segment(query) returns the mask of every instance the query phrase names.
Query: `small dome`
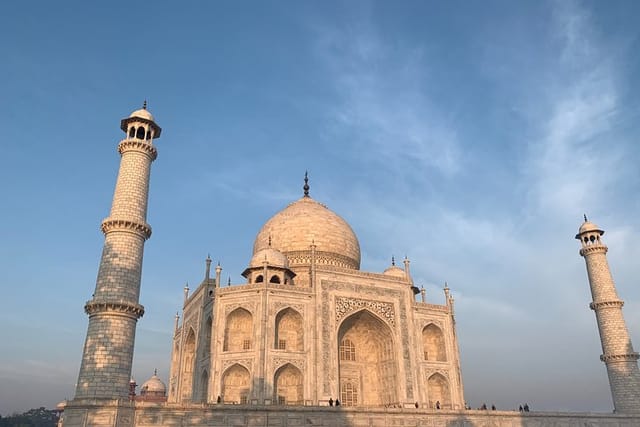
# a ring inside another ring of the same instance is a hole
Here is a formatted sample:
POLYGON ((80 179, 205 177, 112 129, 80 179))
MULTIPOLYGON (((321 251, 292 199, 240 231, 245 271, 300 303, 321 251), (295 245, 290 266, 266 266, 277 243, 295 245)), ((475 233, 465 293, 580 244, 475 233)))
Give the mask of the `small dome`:
POLYGON ((128 125, 132 122, 141 121, 147 123, 154 131, 153 138, 157 140, 160 136, 162 130, 157 124, 152 114, 146 109, 146 100, 142 108, 131 113, 128 117, 121 120, 121 126, 120 126, 123 131, 128 133, 129 131, 128 125))
POLYGON ((154 375, 142 385, 141 390, 141 394, 152 393, 157 394, 162 393, 166 393, 166 386, 154 372, 154 375))
POLYGON ((56 405, 56 410, 59 411, 64 411, 65 407, 66 409, 67 403, 68 403, 66 399, 60 402, 56 405))
POLYGON ((306 196, 290 204, 267 221, 258 234, 254 243, 254 255, 266 248, 274 248, 286 255, 292 266, 299 266, 308 265, 308 255, 311 251, 311 245, 315 245, 318 263, 341 266, 358 270, 360 265, 360 249, 357 237, 347 222, 324 205, 306 196))
POLYGON ((592 231, 601 231, 597 225, 589 221, 585 221, 580 227, 579 230, 579 234, 582 233, 592 231))
POLYGON ((281 252, 273 248, 270 247, 260 250, 254 254, 249 264, 249 268, 263 267, 265 259, 268 266, 286 268, 289 266, 287 257, 281 252))
POLYGON ((145 108, 134 111, 130 114, 129 118, 140 118, 151 121, 155 121, 153 115, 145 108))
POLYGON ((581 239, 580 235, 581 236, 583 233, 592 232, 596 232, 600 234, 598 235, 603 235, 604 231, 600 229, 597 225, 587 220, 585 220, 585 221, 580 227, 576 236, 575 235, 576 239, 581 239))
POLYGON ((397 277, 401 278, 405 278, 406 277, 404 269, 401 268, 395 265, 393 265, 384 270, 383 274, 385 275, 397 277))

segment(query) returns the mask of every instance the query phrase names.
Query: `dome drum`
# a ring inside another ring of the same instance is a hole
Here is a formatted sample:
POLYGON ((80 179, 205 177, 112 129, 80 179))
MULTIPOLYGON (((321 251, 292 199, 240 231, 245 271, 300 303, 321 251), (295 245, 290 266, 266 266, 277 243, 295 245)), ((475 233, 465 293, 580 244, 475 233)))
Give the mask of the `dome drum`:
POLYGON ((314 251, 310 250, 292 251, 286 253, 289 263, 293 267, 310 265, 313 257, 315 254, 315 259, 314 261, 316 265, 326 265, 343 268, 359 270, 359 263, 352 258, 331 252, 323 251, 314 251))

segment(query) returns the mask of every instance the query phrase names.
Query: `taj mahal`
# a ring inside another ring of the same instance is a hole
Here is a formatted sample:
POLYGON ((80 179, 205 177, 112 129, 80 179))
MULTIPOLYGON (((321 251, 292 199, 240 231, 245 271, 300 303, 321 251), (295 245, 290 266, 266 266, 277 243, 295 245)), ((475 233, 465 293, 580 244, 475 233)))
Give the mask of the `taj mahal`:
POLYGON ((310 196, 308 183, 305 178, 304 195, 271 218, 257 234, 250 261, 242 274, 247 280, 244 284, 220 288, 220 267, 216 268, 215 278, 210 278, 208 268, 204 281, 190 296, 185 289, 185 306, 182 324, 176 324, 169 388, 169 402, 207 402, 218 395, 223 403, 298 405, 325 405, 334 398, 345 406, 399 406, 404 404, 455 409, 461 409, 464 404, 453 313, 453 298, 447 293, 447 305, 437 305, 416 301, 415 295, 421 292, 412 283, 408 259, 403 260, 403 269, 393 263, 381 273, 360 271, 360 250, 357 236, 343 219, 310 196))
POLYGON ((156 374, 137 390, 131 378, 136 326, 145 311, 139 300, 144 246, 153 231, 146 221, 151 165, 158 155, 156 144, 162 130, 145 105, 119 123, 125 137, 117 146, 121 159, 110 215, 101 223, 104 245, 94 293, 83 309, 90 318, 74 398, 67 403, 60 424, 66 426, 130 427, 165 426, 635 426, 640 425, 640 370, 623 316, 623 302, 618 295, 607 261, 602 229, 585 218, 576 235, 586 267, 602 349, 601 359, 606 367, 614 405, 612 414, 469 410, 465 403, 453 299, 448 287, 444 285, 445 304, 427 302, 425 291, 413 283, 409 259, 393 260, 376 271, 360 271, 360 242, 348 222, 312 196, 308 174, 304 174, 299 198, 269 218, 257 232, 252 250, 248 249, 242 283, 221 283, 221 266, 206 258, 204 279, 193 290, 185 285, 181 313, 176 314, 170 356, 170 370, 166 385, 156 374))

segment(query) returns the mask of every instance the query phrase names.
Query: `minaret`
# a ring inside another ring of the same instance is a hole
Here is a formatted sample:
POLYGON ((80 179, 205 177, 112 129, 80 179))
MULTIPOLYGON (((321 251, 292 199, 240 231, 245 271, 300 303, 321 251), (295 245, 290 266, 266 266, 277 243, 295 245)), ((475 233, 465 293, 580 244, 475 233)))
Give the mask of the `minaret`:
POLYGON ((595 311, 603 352, 600 358, 606 365, 614 406, 614 412, 619 413, 640 413, 640 373, 637 362, 639 355, 633 348, 622 313, 623 301, 618 297, 606 258, 607 246, 602 243, 601 236, 605 233, 594 224, 588 221, 585 214, 584 221, 575 237, 581 242, 580 254, 585 260, 593 301, 590 305, 591 309, 595 311))
POLYGON ((137 320, 144 315, 144 308, 139 303, 140 286, 144 244, 151 234, 151 228, 146 222, 150 169, 151 163, 156 159, 157 153, 152 141, 160 136, 161 129, 144 106, 121 121, 121 128, 127 135, 118 145, 121 161, 110 214, 100 225, 105 239, 95 290, 93 298, 83 307, 90 318, 76 390, 75 399, 115 399, 128 397, 137 320))

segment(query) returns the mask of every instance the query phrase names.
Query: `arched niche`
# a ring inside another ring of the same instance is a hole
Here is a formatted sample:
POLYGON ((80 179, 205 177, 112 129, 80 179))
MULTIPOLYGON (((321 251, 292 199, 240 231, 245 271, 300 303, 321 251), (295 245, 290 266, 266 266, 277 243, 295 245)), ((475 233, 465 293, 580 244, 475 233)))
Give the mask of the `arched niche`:
POLYGON ((303 351, 304 344, 303 341, 304 337, 303 322, 302 316, 295 310, 289 307, 281 311, 276 315, 275 324, 275 349, 294 351, 303 351))
POLYGON ((435 373, 428 378, 427 383, 428 387, 429 407, 435 408, 439 404, 440 408, 451 408, 451 395, 448 381, 441 373, 435 373))
POLYGON ((389 326, 374 314, 365 309, 352 314, 341 323, 338 333, 338 356, 340 401, 346 406, 378 406, 391 405, 399 403, 397 383, 398 372, 393 334, 389 326))
POLYGON ((430 361, 439 361, 443 362, 447 360, 444 334, 439 327, 431 323, 424 328, 422 332, 422 338, 424 359, 430 361))
POLYGON ((245 404, 248 402, 250 390, 250 373, 245 367, 239 364, 234 364, 225 371, 222 377, 221 391, 221 395, 224 403, 245 404))
POLYGON ((182 400, 189 400, 192 398, 193 388, 193 381, 194 375, 193 371, 195 362, 196 338, 195 331, 190 327, 184 343, 183 350, 182 377, 182 383, 181 388, 182 400))
POLYGON ((238 308, 229 313, 226 319, 225 332, 223 351, 247 351, 252 349, 253 327, 253 319, 250 312, 242 308, 238 308))
POLYGON ((200 382, 200 396, 201 402, 206 403, 208 400, 209 379, 209 375, 206 369, 203 371, 201 375, 200 382))
POLYGON ((303 376, 300 370, 292 364, 287 363, 276 371, 274 378, 274 403, 282 405, 303 405, 304 401, 303 392, 303 376))

